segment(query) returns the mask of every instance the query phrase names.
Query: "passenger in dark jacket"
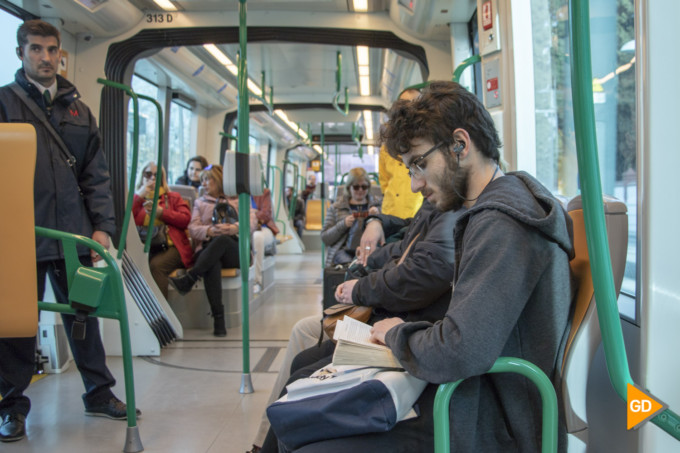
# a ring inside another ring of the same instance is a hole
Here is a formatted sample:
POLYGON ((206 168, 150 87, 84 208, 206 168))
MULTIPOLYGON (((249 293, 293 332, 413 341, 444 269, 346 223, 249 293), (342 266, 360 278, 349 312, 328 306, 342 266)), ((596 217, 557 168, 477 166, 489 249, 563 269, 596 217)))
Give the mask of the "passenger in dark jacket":
MULTIPOLYGON (((72 84, 56 73, 60 57, 60 34, 56 28, 40 20, 30 20, 19 27, 17 52, 22 64, 15 77, 15 83, 0 88, 0 122, 29 122, 35 126, 37 139, 37 156, 34 181, 35 225, 91 237, 106 248, 110 245, 109 236, 115 232, 113 205, 108 171, 95 119, 72 84), (60 147, 49 131, 50 126, 60 136, 68 149, 60 147), (46 126, 40 118, 51 124, 46 126)), ((0 418, 0 441, 16 441, 25 436, 25 420, 30 408, 30 401, 23 393, 28 386, 33 373, 36 338, 0 339, 0 418)), ((72 315, 62 315, 65 331, 86 390, 83 396, 86 414, 126 419, 126 406, 110 392, 115 381, 105 364, 105 353, 100 337, 98 320, 88 316, 84 341, 71 339, 72 315)), ((36 239, 36 248, 39 300, 43 299, 45 275, 49 276, 58 303, 68 303, 68 287, 63 252, 57 241, 40 237, 36 239)), ((82 264, 89 265, 101 258, 95 252, 81 246, 78 250, 82 264)))
MULTIPOLYGON (((405 322, 400 317, 378 321, 372 328, 372 339, 388 346, 409 373, 430 383, 417 402, 421 411, 418 418, 398 423, 391 431, 317 442, 295 450, 301 452, 389 451, 394 452, 433 451, 433 402, 437 384, 464 379, 450 405, 451 450, 466 452, 539 452, 541 447, 541 400, 538 390, 521 376, 512 373, 484 374, 499 356, 519 357, 534 363, 550 378, 561 402, 560 366, 565 344, 572 293, 569 261, 573 256, 571 221, 559 202, 533 177, 521 172, 504 175, 498 166, 500 141, 491 117, 474 95, 454 82, 432 82, 416 100, 396 101, 380 134, 389 152, 403 161, 411 173, 413 189, 419 191, 440 210, 456 210, 463 206, 469 208, 457 221, 453 235, 455 242, 455 288, 446 314, 440 322, 405 322)), ((559 448, 563 452, 567 444, 562 416, 559 425, 559 448)))
POLYGON ((185 170, 182 175, 176 180, 175 184, 182 185, 191 186, 198 190, 201 186, 200 174, 208 165, 207 160, 202 156, 193 156, 188 161, 185 170))
MULTIPOLYGON (((305 224, 305 204, 304 200, 300 197, 295 197, 295 207, 293 215, 293 223, 299 237, 301 238, 304 230, 305 224)), ((290 216, 291 202, 293 199, 293 187, 286 187, 285 192, 285 204, 290 216)))
POLYGON ((329 267, 338 264, 347 264, 354 259, 356 244, 362 233, 364 221, 368 215, 374 215, 379 213, 381 200, 374 200, 369 193, 371 183, 365 169, 358 167, 350 170, 345 187, 346 195, 338 194, 338 200, 327 208, 321 235, 321 239, 326 246, 325 266, 329 267))

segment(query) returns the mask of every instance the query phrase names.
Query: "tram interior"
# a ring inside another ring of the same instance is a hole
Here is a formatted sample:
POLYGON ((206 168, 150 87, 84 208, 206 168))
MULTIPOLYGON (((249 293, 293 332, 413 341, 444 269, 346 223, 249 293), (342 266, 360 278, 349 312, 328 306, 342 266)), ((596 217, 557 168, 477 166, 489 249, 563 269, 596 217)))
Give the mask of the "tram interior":
MULTIPOLYGON (((335 198, 342 186, 343 175, 357 165, 378 174, 378 132, 386 110, 404 88, 434 79, 450 79, 454 67, 467 58, 484 52, 486 35, 479 31, 481 0, 365 0, 290 1, 248 0, 248 31, 258 39, 247 46, 250 99, 248 149, 259 155, 267 188, 271 189, 279 234, 276 254, 268 261, 270 281, 259 295, 250 292, 249 363, 254 393, 240 393, 244 370, 241 310, 236 308, 225 338, 215 338, 206 323, 208 307, 204 299, 187 299, 181 310, 168 316, 178 335, 165 346, 153 336, 130 294, 136 402, 143 414, 139 421, 141 439, 147 452, 242 452, 250 449, 283 356, 290 331, 298 319, 321 313, 323 253, 318 229, 307 229, 298 237, 281 198, 284 186, 302 190, 310 173, 318 182, 313 198, 335 198)), ((233 33, 239 26, 238 1, 173 0, 164 4, 150 0, 43 0, 0 0, 2 9, 18 8, 59 26, 67 56, 63 69, 95 113, 106 109, 96 78, 104 76, 107 50, 114 43, 129 42, 143 30, 214 28, 215 38, 200 42, 180 32, 167 42, 155 38, 123 71, 132 90, 157 99, 163 107, 163 127, 153 106, 139 103, 139 168, 156 158, 161 128, 166 141, 163 160, 170 184, 183 173, 187 159, 199 153, 213 163, 221 162, 227 150, 237 150, 238 60, 241 50, 237 40, 219 35, 233 33)), ((492 52, 510 80, 533 92, 521 103, 522 89, 503 94, 517 109, 490 108, 504 142, 503 158, 513 170, 528 165, 551 190, 567 199, 578 193, 570 104, 564 101, 569 69, 565 62, 567 2, 527 2, 523 18, 533 22, 526 36, 505 14, 506 2, 494 0, 496 26, 502 29, 504 57, 492 52), (534 56, 527 61, 518 49, 521 43, 533 49, 534 56), (530 109, 531 126, 523 127, 524 108, 530 109)), ((636 302, 638 201, 635 129, 634 71, 624 65, 634 65, 635 37, 632 22, 616 30, 616 7, 630 10, 633 0, 592 1, 594 20, 604 27, 593 27, 598 85, 596 100, 605 192, 626 202, 629 226, 627 255, 620 307, 631 373, 637 381, 641 364, 639 307, 636 302), (618 33, 617 49, 602 42, 618 33)), ((27 391, 34 407, 27 422, 28 440, 7 447, 8 452, 56 451, 120 451, 126 436, 125 423, 84 416, 78 399, 83 390, 57 314, 42 312, 39 330, 45 369, 27 391)), ((638 452, 639 432, 620 429, 625 413, 609 382, 603 352, 599 346, 588 381, 589 451, 638 452)), ((118 380, 115 393, 124 396, 123 371, 117 322, 106 320, 101 322, 109 366, 118 380)), ((125 170, 111 173, 121 188, 127 186, 132 168, 132 109, 126 97, 124 147, 113 152, 125 170)), ((482 97, 491 66, 477 63, 461 75, 461 83, 482 97)), ((127 249, 140 266, 145 257, 141 244, 135 243, 127 249)), ((12 16, 7 25, 6 43, 13 43, 18 19, 12 16)), ((177 295, 172 289, 163 309, 178 311, 177 295)), ((224 295, 240 303, 240 281, 236 292, 225 289, 224 295)), ((12 52, 2 58, 18 68, 12 45, 6 45, 12 52)), ((1 75, 9 82, 15 69, 1 75)), ((122 199, 125 188, 113 194, 122 199)))

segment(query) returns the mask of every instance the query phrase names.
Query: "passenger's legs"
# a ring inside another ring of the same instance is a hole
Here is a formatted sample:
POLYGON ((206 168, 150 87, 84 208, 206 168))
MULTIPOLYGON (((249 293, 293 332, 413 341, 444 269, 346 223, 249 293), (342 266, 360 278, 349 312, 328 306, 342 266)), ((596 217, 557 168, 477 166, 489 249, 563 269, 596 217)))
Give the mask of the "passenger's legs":
MULTIPOLYGON (((320 335, 322 331, 320 320, 320 316, 309 316, 298 321, 292 329, 284 358, 279 370, 278 375, 273 388, 268 399, 267 406, 277 400, 290 376, 293 359, 301 352, 318 344, 320 335)), ((262 446, 270 424, 265 412, 263 415, 256 437, 253 443, 258 446, 262 446)), ((328 336, 323 332, 323 340, 328 340, 328 336)))
POLYGON ((190 271, 195 277, 202 276, 203 277, 206 294, 211 308, 211 313, 214 319, 214 336, 226 336, 226 331, 224 315, 224 307, 222 301, 221 268, 229 268, 238 267, 239 263, 238 250, 238 241, 233 237, 225 235, 214 238, 206 248, 199 252, 196 261, 196 266, 190 271))
MULTIPOLYGON (((20 414, 24 416, 28 415, 31 406, 30 401, 23 393, 29 385, 34 370, 36 342, 36 337, 29 338, 0 338, 0 397, 0 419, 9 414, 20 414)), ((38 300, 42 300, 44 296, 47 263, 37 263, 38 300)))
POLYGON ((261 286, 263 286, 263 279, 262 275, 263 271, 263 264, 265 247, 269 245, 275 241, 275 237, 270 229, 263 226, 261 229, 253 232, 252 237, 253 249, 255 256, 255 282, 261 286))
MULTIPOLYGON (((83 395, 83 400, 86 405, 94 405, 109 401, 114 396, 110 389, 115 385, 115 380, 106 365, 104 348, 101 339, 98 319, 94 317, 88 317, 86 323, 86 337, 82 340, 76 340, 71 337, 71 330, 75 316, 63 314, 62 318, 66 335, 70 345, 74 360, 81 375, 86 391, 83 395)), ((37 265, 49 265, 47 271, 58 303, 68 304, 68 286, 64 259, 48 263, 41 263, 37 265)), ((89 258, 81 257, 85 265, 90 265, 89 258)))
POLYGON ((150 257, 149 266, 153 278, 160 290, 166 299, 168 298, 168 279, 170 274, 176 269, 184 267, 179 252, 176 247, 173 246, 150 257))
POLYGON ((34 370, 36 337, 29 338, 0 338, 0 397, 0 419, 9 414, 19 414, 24 416, 28 415, 31 406, 30 401, 23 393, 29 385, 34 370))
POLYGON ((238 240, 234 237, 227 235, 222 235, 214 238, 203 247, 196 256, 194 265, 189 272, 195 279, 201 277, 212 268, 215 264, 223 262, 223 257, 230 257, 234 260, 231 264, 236 263, 234 267, 238 267, 238 240))

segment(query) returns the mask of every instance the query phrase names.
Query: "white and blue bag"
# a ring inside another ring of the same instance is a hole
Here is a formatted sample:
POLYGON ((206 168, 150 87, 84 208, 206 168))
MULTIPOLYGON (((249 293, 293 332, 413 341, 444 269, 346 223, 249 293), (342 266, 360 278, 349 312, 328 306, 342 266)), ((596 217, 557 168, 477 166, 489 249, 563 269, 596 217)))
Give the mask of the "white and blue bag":
POLYGON ((266 409, 271 426, 279 441, 289 449, 294 450, 308 444, 324 440, 378 432, 386 432, 393 428, 399 421, 417 416, 413 409, 413 405, 424 389, 427 383, 411 375, 403 369, 354 366, 335 366, 331 364, 317 371, 308 378, 300 379, 287 386, 288 394, 272 404, 266 409))

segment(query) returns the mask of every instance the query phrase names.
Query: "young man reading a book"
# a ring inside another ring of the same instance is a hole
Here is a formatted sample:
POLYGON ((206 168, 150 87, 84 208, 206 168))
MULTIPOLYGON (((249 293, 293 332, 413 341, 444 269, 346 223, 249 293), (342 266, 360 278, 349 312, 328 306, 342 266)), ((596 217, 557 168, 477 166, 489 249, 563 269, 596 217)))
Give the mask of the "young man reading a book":
MULTIPOLYGON (((523 172, 503 173, 498 167, 500 142, 492 119, 476 97, 458 84, 451 82, 432 82, 413 102, 396 101, 389 113, 389 121, 383 126, 381 137, 390 153, 401 158, 411 173, 413 189, 421 191, 427 200, 441 210, 468 209, 459 218, 453 231, 456 254, 453 292, 448 310, 442 321, 405 322, 399 318, 389 318, 373 324, 372 340, 387 345, 409 373, 430 383, 418 400, 420 417, 398 423, 390 432, 327 440, 301 447, 298 452, 388 451, 393 452, 434 451, 432 407, 437 384, 464 379, 450 404, 451 451, 536 452, 541 448, 541 402, 539 392, 521 376, 509 373, 484 374, 499 356, 521 357, 540 367, 552 381, 556 389, 560 388, 559 366, 562 360, 572 294, 569 261, 573 256, 571 221, 559 202, 533 177, 523 172)), ((565 450, 564 423, 560 420, 559 450, 565 450)))

